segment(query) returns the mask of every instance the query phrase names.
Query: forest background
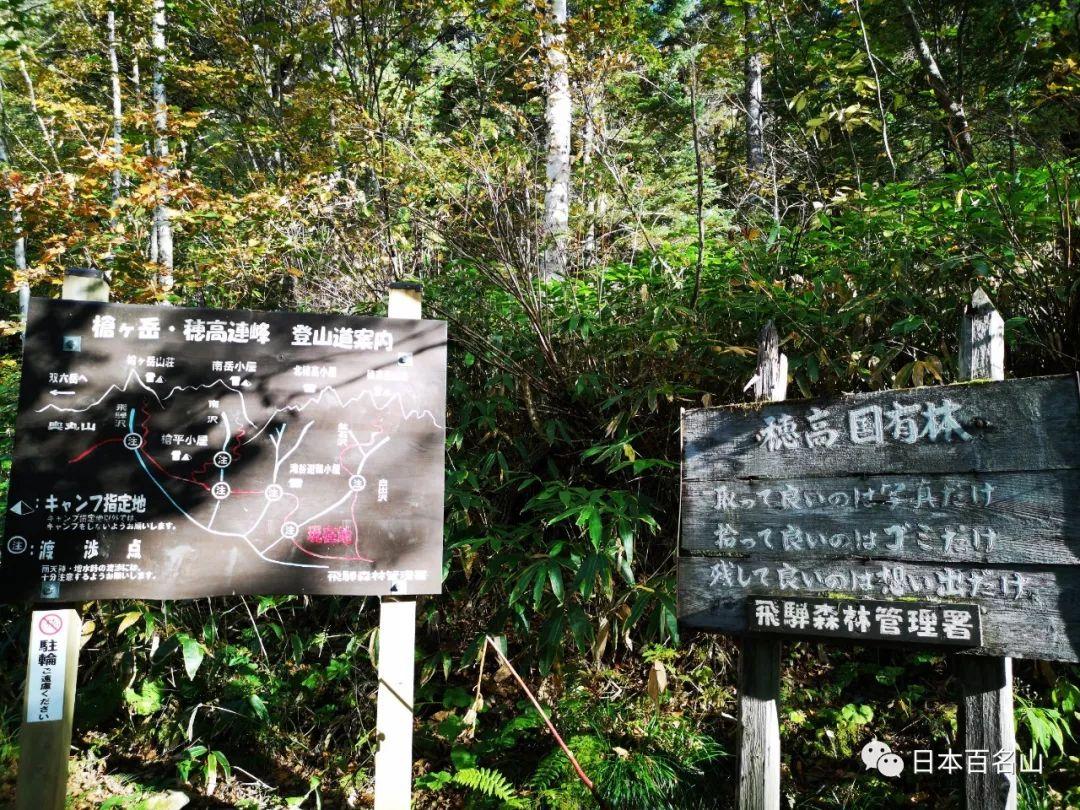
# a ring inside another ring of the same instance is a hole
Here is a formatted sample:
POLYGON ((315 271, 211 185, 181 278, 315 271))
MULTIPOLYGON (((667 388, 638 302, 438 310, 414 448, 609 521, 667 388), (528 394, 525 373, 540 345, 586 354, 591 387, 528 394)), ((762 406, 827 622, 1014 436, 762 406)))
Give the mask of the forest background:
MULTIPOLYGON (((6 325, 0 364, 3 470, 8 470, 19 363, 19 296, 57 296, 65 267, 94 265, 110 273, 114 301, 366 313, 384 311, 387 283, 406 278, 425 283, 425 312, 451 324, 444 595, 419 604, 416 750, 417 806, 590 806, 591 800, 504 669, 481 655, 484 634, 498 637, 612 807, 715 807, 733 802, 735 649, 730 639, 678 632, 674 602, 680 408, 739 401, 752 372, 757 331, 771 318, 779 329, 796 396, 936 384, 957 379, 956 328, 970 292, 983 286, 1005 316, 1012 376, 1075 371, 1080 347, 1080 5, 1056 0, 592 0, 53 0, 5 0, 0 8, 0 269, 6 325)), ((365 599, 265 597, 163 603, 89 602, 79 686, 72 785, 77 807, 151 807, 154 794, 182 789, 194 806, 355 807, 371 802, 377 603, 365 599)), ((793 807, 957 807, 960 776, 946 773, 886 780, 864 771, 856 753, 874 735, 901 751, 956 748, 956 679, 941 655, 801 643, 785 647, 781 714, 785 794, 793 807)), ((1043 771, 1020 779, 1025 808, 1080 806, 1080 670, 1070 665, 1016 662, 1019 744, 1044 756, 1043 771)), ((0 606, 0 797, 12 789, 28 614, 24 607, 0 606)))

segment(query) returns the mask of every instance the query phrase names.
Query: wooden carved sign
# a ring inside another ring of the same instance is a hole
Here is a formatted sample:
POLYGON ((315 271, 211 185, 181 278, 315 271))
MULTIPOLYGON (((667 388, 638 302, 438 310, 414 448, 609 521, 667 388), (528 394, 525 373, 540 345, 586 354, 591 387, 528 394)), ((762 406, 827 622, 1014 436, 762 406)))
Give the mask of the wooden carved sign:
POLYGON ((757 632, 954 645, 980 654, 1077 662, 1080 658, 1080 394, 1075 377, 1065 376, 876 392, 824 400, 792 401, 691 410, 683 413, 683 458, 679 574, 679 617, 685 626, 730 633, 757 632))

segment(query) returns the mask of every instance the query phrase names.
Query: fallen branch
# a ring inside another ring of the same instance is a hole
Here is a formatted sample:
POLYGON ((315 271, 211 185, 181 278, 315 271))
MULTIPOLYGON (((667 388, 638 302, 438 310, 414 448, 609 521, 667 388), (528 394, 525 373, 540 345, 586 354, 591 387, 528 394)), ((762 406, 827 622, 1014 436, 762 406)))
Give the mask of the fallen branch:
POLYGON ((485 636, 486 645, 490 645, 503 665, 508 669, 518 684, 545 722, 550 732, 559 746, 567 757, 580 780, 591 792, 601 808, 606 808, 606 805, 600 797, 591 779, 587 776, 574 755, 564 741, 548 716, 539 703, 537 699, 499 647, 490 636, 485 636))

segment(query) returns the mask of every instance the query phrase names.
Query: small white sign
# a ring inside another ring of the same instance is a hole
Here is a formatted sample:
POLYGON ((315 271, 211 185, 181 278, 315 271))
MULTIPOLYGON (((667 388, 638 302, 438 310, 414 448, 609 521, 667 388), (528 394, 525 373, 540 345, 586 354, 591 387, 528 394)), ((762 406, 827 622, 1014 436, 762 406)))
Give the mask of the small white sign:
POLYGON ((26 722, 31 723, 53 721, 62 719, 64 707, 65 666, 67 646, 66 624, 69 619, 61 612, 37 612, 33 614, 30 638, 28 677, 28 696, 26 722))

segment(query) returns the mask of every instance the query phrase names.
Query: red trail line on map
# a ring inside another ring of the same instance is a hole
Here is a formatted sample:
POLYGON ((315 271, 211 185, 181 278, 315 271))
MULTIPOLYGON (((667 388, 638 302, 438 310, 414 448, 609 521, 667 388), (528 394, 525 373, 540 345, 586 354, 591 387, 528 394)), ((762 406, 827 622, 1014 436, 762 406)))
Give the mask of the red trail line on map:
POLYGON ((123 440, 119 437, 114 437, 99 442, 95 444, 75 457, 69 460, 68 464, 78 463, 97 449, 104 445, 115 442, 120 442, 123 440))
MULTIPOLYGON (((210 485, 193 479, 176 475, 163 467, 145 448, 148 441, 150 414, 140 405, 140 410, 144 415, 144 420, 139 424, 142 430, 143 446, 138 449, 160 472, 174 479, 196 485, 208 492, 212 489, 210 485)), ((232 489, 231 494, 260 494, 258 490, 246 490, 232 489)))

